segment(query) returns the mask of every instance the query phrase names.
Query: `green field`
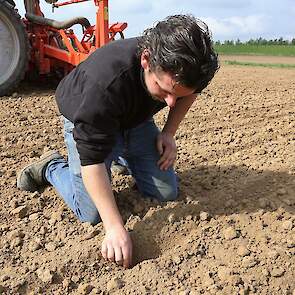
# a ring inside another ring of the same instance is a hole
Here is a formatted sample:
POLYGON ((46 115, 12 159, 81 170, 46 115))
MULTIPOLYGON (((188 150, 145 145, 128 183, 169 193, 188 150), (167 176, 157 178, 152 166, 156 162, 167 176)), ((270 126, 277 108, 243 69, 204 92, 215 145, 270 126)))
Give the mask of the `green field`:
POLYGON ((258 55, 279 56, 295 56, 295 45, 254 45, 242 44, 240 45, 215 45, 214 47, 216 51, 220 54, 225 55, 258 55))
POLYGON ((295 68, 295 64, 284 64, 268 63, 264 63, 248 62, 230 61, 226 61, 223 63, 230 65, 235 65, 252 66, 264 67, 273 68, 295 68))

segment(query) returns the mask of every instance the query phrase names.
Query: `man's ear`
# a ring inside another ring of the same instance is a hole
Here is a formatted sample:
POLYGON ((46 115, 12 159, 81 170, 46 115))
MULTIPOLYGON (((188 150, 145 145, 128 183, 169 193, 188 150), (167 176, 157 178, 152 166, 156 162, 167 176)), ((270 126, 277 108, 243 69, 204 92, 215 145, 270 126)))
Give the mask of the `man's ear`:
POLYGON ((149 64, 150 52, 146 49, 145 48, 141 54, 141 65, 144 70, 149 70, 149 64))

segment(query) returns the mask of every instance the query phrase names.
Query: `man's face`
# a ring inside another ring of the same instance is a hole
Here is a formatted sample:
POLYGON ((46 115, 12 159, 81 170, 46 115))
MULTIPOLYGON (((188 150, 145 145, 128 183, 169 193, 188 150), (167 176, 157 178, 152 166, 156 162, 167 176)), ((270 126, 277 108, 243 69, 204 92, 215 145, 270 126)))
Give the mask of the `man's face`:
POLYGON ((192 95, 196 90, 188 88, 177 83, 174 78, 171 74, 160 70, 152 71, 150 69, 148 60, 148 56, 143 52, 141 58, 141 64, 144 70, 144 77, 147 89, 153 98, 160 101, 165 102, 170 107, 174 107, 175 104, 178 97, 183 97, 192 95))

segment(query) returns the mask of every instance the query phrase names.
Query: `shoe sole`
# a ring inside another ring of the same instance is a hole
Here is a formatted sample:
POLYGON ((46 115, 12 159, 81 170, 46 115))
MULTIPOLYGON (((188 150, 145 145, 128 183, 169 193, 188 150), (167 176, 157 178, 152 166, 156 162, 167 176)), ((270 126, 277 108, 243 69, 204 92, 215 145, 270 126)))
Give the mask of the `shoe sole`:
POLYGON ((21 180, 21 178, 24 172, 33 165, 35 165, 42 162, 47 158, 48 158, 48 160, 51 158, 51 156, 53 161, 53 159, 62 158, 58 151, 54 150, 55 151, 49 151, 41 155, 40 159, 39 159, 34 162, 27 165, 23 168, 22 168, 17 177, 17 188, 21 189, 19 190, 25 190, 19 186, 19 184, 21 180), (52 157, 54 155, 55 154, 59 156, 57 157, 52 157))

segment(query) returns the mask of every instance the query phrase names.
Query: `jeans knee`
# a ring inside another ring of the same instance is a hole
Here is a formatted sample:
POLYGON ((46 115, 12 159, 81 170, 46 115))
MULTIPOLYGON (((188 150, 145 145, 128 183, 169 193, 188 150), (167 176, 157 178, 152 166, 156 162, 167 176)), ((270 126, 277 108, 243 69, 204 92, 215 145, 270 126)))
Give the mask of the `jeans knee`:
POLYGON ((164 190, 165 191, 160 192, 160 199, 159 197, 160 201, 166 202, 164 201, 173 201, 177 199, 178 195, 178 191, 177 187, 170 187, 164 190))
POLYGON ((78 217, 81 222, 88 222, 94 225, 99 224, 97 223, 101 222, 101 219, 99 214, 97 210, 96 212, 86 213, 81 214, 81 212, 76 212, 77 217, 78 217))

